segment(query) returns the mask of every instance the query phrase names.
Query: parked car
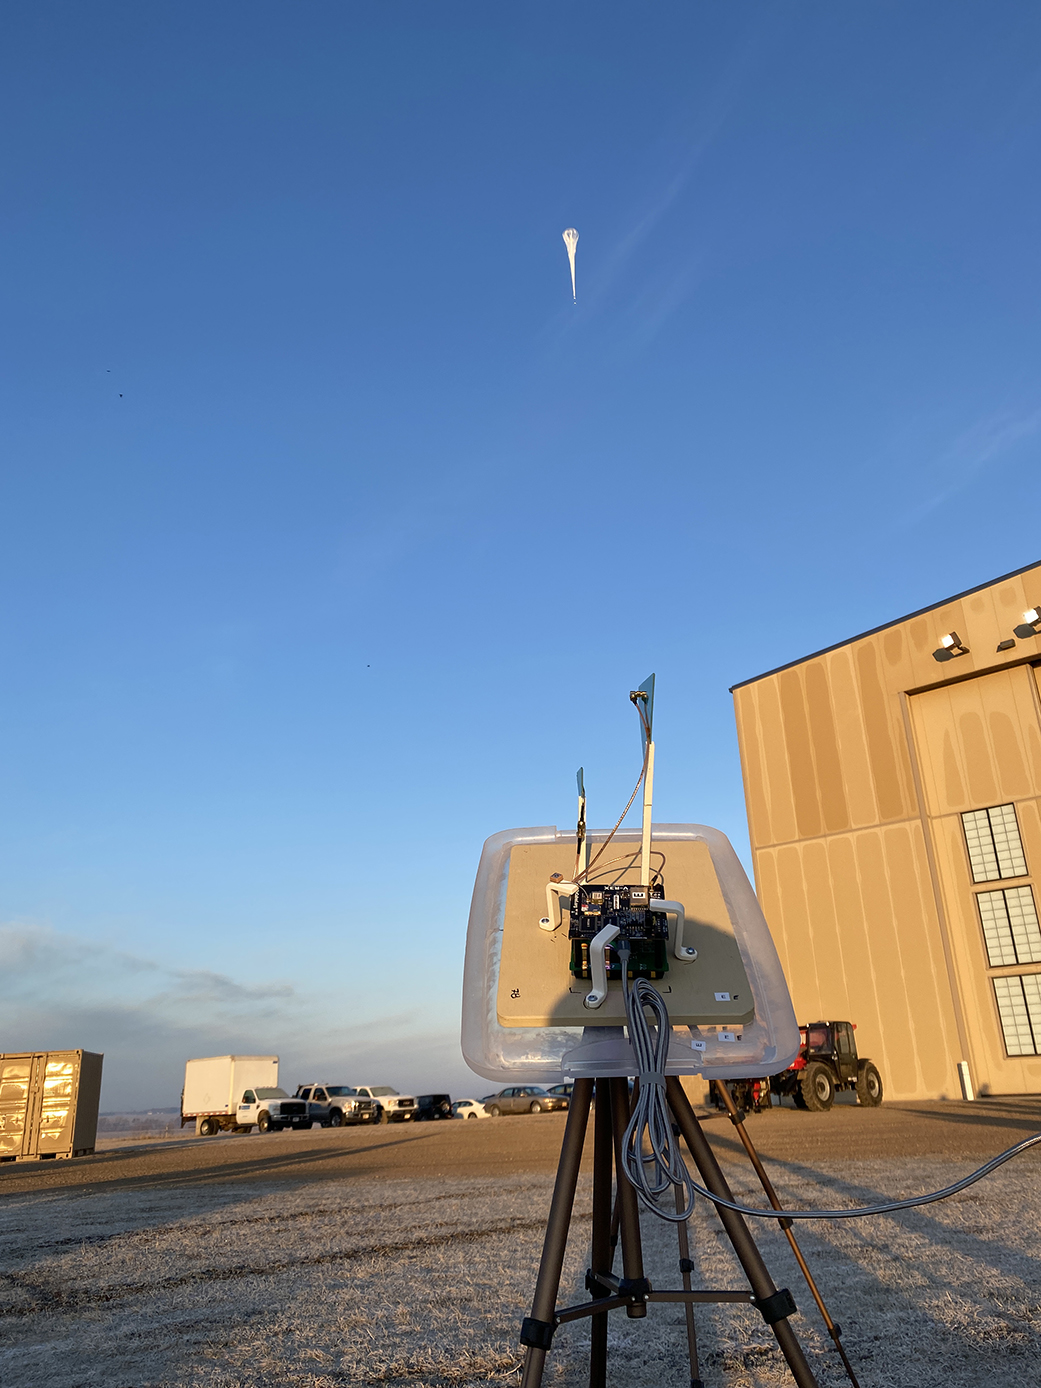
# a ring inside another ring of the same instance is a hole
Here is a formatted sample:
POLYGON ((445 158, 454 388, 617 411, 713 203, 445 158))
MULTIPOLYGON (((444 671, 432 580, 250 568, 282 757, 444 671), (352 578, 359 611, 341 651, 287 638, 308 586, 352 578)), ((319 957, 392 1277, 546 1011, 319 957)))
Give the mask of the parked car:
POLYGON ((504 1114, 525 1113, 536 1113, 569 1108, 569 1097, 557 1094, 551 1094, 542 1087, 528 1085, 509 1087, 485 1100, 489 1116, 498 1117, 504 1114))
POLYGON ((455 1101, 452 1105, 452 1113, 455 1118, 467 1119, 486 1118, 490 1116, 483 1102, 472 1099, 462 1099, 455 1101))
POLYGON ((567 1082, 552 1086, 547 1089, 547 1093, 551 1095, 563 1096, 570 1101, 574 1086, 572 1082, 567 1082))
POLYGON ((413 1118, 416 1107, 416 1096, 401 1095, 393 1088, 386 1086, 357 1085, 356 1089, 361 1096, 377 1100, 380 1109, 379 1122, 400 1122, 409 1121, 413 1118))
POLYGON ((449 1094, 429 1094, 418 1096, 413 1121, 427 1121, 449 1119, 453 1118, 452 1102, 449 1094))
POLYGON ((353 1087, 342 1085, 312 1085, 298 1086, 295 1096, 306 1101, 308 1117, 312 1123, 318 1122, 324 1127, 337 1127, 343 1125, 370 1124, 379 1121, 380 1106, 373 1099, 361 1096, 353 1087))

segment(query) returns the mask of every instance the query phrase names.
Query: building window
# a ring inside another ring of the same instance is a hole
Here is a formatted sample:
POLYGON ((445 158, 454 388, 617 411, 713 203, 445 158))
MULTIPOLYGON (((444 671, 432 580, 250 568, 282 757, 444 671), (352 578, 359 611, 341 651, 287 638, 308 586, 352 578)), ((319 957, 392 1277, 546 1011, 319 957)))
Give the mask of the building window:
POLYGON ((1009 1056, 1033 1055, 1041 1053, 1041 974, 998 977, 993 982, 999 1015, 1004 1035, 1005 1047, 1009 1056))
POLYGON ((978 893, 977 900, 990 966, 997 967, 1005 965, 1041 962, 1041 930, 1031 887, 1025 886, 978 893))
POLYGON ((962 818, 973 881, 982 882, 1027 875, 1027 869, 1016 818, 1014 805, 1009 804, 962 813, 962 818))

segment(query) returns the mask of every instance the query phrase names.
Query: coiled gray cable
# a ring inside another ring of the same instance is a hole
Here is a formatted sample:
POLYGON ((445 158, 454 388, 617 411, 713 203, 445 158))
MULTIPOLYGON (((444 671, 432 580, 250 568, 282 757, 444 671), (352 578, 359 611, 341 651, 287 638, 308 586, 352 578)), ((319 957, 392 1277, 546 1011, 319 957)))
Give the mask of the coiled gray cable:
POLYGON ((688 1221, 694 1209, 696 1189, 682 1156, 665 1093, 665 1069, 671 1036, 671 1026, 664 999, 646 979, 637 979, 630 988, 628 977, 629 945, 623 939, 618 948, 623 980, 623 991, 630 1042, 637 1062, 640 1085, 636 1103, 624 1135, 622 1158, 627 1177, 645 1204, 661 1218, 678 1223, 688 1221), (683 1210, 671 1212, 659 1205, 658 1198, 673 1186, 680 1186, 685 1196, 683 1210), (643 1008, 654 1012, 656 1025, 653 1034, 643 1008), (648 1158, 642 1153, 645 1133, 650 1150, 648 1158))
POLYGON ((1041 1133, 1034 1134, 1001 1153, 964 1178, 947 1187, 915 1197, 868 1206, 834 1210, 762 1209, 718 1196, 693 1180, 686 1166, 675 1135, 665 1091, 665 1070, 672 1028, 664 999, 648 981, 640 978, 630 986, 628 980, 629 945, 624 939, 618 946, 629 1037, 638 1068, 640 1083, 638 1098, 623 1139, 623 1163, 627 1177, 642 1200, 658 1217, 678 1223, 689 1219, 697 1196, 746 1216, 779 1220, 848 1219, 887 1214, 932 1203, 959 1193, 1012 1158, 1041 1143, 1041 1133), (672 1186, 680 1186, 687 1198, 682 1212, 670 1212, 659 1205, 658 1198, 672 1186), (653 1035, 643 1009, 652 1010, 656 1022, 653 1035), (648 1157, 643 1156, 644 1133, 651 1151, 648 1157))

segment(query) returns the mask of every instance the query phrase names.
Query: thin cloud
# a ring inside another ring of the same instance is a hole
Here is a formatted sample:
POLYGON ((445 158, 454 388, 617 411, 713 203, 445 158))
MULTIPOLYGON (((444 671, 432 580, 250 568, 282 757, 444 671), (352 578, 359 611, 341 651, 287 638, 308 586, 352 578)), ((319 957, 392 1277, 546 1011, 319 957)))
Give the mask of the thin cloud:
POLYGON ((913 524, 925 518, 967 487, 992 465, 1004 458, 1025 440, 1037 434, 1041 426, 1041 407, 1025 412, 1015 412, 1003 409, 984 417, 959 436, 937 462, 936 469, 945 479, 944 485, 904 516, 904 524, 913 524))
MULTIPOLYGON (((648 240, 681 198, 708 152, 714 146, 731 116, 740 103, 763 53, 768 49, 773 23, 769 19, 749 33, 721 71, 713 87, 704 94, 698 115, 679 139, 683 149, 627 229, 621 232, 603 256, 594 279, 588 282, 584 293, 592 309, 609 293, 635 256, 644 249, 648 240)), ((679 303, 693 275, 693 267, 685 264, 672 280, 673 293, 664 298, 679 303), (685 286, 677 297, 674 289, 681 284, 685 286)), ((563 324, 574 323, 574 315, 562 312, 559 321, 563 324)), ((662 138, 671 145, 676 141, 676 133, 670 132, 662 138)))

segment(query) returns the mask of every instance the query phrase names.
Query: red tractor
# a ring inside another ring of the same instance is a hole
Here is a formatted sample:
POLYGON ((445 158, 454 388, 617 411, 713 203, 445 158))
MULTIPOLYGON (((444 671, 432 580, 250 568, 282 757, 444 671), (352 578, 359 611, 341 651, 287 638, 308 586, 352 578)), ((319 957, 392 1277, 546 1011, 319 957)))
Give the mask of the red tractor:
POLYGON ((801 1045, 799 1053, 791 1067, 769 1079, 735 1081, 730 1084, 736 1105, 747 1112, 759 1112, 762 1106, 769 1107, 770 1092, 780 1095, 790 1095, 798 1108, 819 1112, 831 1109, 837 1089, 855 1090, 859 1104, 874 1108, 882 1103, 883 1087, 880 1073, 872 1061, 858 1057, 854 1024, 846 1021, 821 1022, 800 1026, 801 1045))

